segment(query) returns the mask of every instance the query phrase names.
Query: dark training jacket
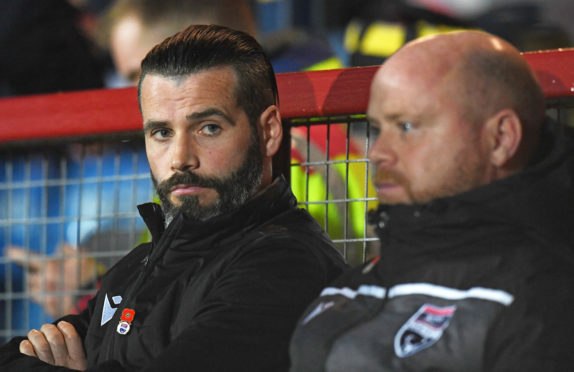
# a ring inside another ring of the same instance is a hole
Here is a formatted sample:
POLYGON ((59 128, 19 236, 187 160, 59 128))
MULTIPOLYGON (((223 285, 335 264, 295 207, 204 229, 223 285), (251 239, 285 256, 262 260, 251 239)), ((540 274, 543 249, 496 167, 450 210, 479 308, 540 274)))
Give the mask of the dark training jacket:
POLYGON ((545 154, 523 172, 456 196, 438 199, 425 205, 382 206, 372 215, 381 243, 381 256, 345 274, 323 292, 300 319, 291 343, 292 371, 466 371, 537 371, 574 371, 574 142, 571 131, 565 133, 555 124, 549 124, 545 136, 545 154))
MULTIPOLYGON (((288 369, 288 342, 297 319, 306 307, 332 279, 341 274, 346 265, 331 241, 306 211, 299 209, 287 183, 281 178, 263 193, 245 204, 241 209, 230 215, 217 217, 206 222, 188 221, 178 215, 163 232, 164 220, 159 205, 151 203, 140 206, 140 212, 152 234, 152 243, 140 245, 121 260, 103 277, 100 290, 87 309, 77 316, 67 316, 62 319, 73 324, 83 339, 88 361, 88 371, 112 372, 117 371, 279 371, 288 369), (135 311, 127 323, 119 324, 125 308, 135 311), (129 330, 124 334, 117 333, 128 326, 129 330)), ((22 338, 16 338, 0 348, 0 368, 1 372, 50 371, 66 370, 46 364, 37 359, 19 354, 18 345, 22 338)))

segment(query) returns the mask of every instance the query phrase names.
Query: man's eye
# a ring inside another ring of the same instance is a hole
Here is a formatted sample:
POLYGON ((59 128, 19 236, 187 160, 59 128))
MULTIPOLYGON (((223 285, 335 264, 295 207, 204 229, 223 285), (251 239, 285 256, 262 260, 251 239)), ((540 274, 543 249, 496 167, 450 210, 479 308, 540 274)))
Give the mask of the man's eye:
POLYGON ((170 131, 167 129, 158 129, 152 132, 152 137, 160 138, 160 139, 169 137, 170 135, 170 131))
POLYGON ((204 125, 201 129, 202 134, 209 136, 213 136, 217 134, 221 131, 221 127, 219 125, 215 124, 206 124, 208 125, 204 125))
POLYGON ((400 121, 399 126, 402 132, 407 133, 405 132, 409 132, 414 129, 414 125, 412 123, 408 122, 401 122, 400 121))
POLYGON ((372 124, 369 124, 368 129, 368 134, 371 140, 376 140, 380 134, 380 129, 372 124))

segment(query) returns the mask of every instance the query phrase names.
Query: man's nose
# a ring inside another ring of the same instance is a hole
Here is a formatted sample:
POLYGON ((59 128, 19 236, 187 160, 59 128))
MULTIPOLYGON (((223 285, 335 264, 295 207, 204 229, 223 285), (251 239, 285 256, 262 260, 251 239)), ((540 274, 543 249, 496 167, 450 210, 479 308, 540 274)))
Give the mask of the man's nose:
POLYGON ((371 163, 376 166, 392 166, 396 163, 397 159, 397 155, 394 149, 392 136, 390 136, 385 133, 381 133, 370 148, 368 152, 368 157, 371 163))
POLYGON ((199 166, 199 159, 196 153, 194 143, 193 145, 192 140, 185 135, 175 136, 171 146, 171 169, 175 172, 183 172, 195 169, 199 166))

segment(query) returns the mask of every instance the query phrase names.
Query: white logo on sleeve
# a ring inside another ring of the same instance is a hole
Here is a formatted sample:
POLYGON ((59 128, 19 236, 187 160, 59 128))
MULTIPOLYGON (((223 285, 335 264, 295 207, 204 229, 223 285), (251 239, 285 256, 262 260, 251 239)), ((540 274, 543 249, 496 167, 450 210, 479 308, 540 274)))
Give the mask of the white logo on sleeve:
POLYGON ((102 326, 111 320, 117 309, 117 305, 118 305, 122 302, 122 297, 120 296, 116 296, 112 297, 112 301, 115 306, 112 306, 112 305, 109 300, 107 294, 105 296, 102 315, 101 322, 101 326, 102 326))
POLYGON ((328 302, 321 302, 302 322, 303 325, 308 323, 311 320, 331 307, 335 304, 332 300, 328 302))

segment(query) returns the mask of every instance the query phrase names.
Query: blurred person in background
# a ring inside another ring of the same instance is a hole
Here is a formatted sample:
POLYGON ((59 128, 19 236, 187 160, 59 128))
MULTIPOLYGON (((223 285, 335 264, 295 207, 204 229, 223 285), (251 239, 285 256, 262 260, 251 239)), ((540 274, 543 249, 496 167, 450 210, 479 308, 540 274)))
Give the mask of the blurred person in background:
POLYGON ((245 0, 116 0, 102 16, 100 23, 98 37, 101 45, 109 50, 113 60, 115 68, 126 84, 132 85, 136 84, 139 78, 141 61, 151 48, 169 36, 191 24, 214 24, 223 25, 256 36, 256 25, 250 5, 245 0))
POLYGON ((125 82, 136 83, 139 69, 139 63, 145 54, 154 45, 184 26, 191 24, 219 24, 243 31, 257 38, 270 57, 276 73, 309 70, 323 70, 343 67, 342 63, 337 57, 327 43, 303 30, 286 30, 265 35, 258 32, 255 7, 246 0, 164 0, 116 0, 101 16, 98 35, 99 44, 110 52, 117 71, 125 82))
POLYGON ((5 255, 27 271, 27 277, 31 299, 42 306, 47 315, 52 319, 56 319, 68 314, 76 314, 84 310, 87 306, 87 302, 93 297, 93 293, 99 288, 99 282, 104 273, 120 258, 114 257, 125 251, 127 245, 135 245, 135 234, 127 231, 111 230, 98 233, 92 233, 79 245, 66 242, 60 245, 57 251, 51 255, 44 255, 32 252, 28 249, 14 246, 5 247, 5 255))

